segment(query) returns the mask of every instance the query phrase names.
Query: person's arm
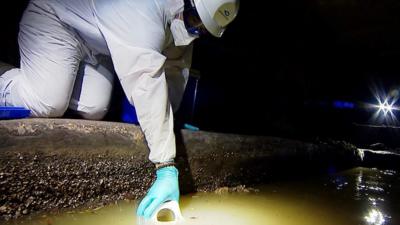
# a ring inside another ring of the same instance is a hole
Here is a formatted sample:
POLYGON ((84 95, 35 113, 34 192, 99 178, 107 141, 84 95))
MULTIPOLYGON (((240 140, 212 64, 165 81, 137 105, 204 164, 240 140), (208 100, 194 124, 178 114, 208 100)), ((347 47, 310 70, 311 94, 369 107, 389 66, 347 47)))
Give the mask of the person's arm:
POLYGON ((173 160, 175 156, 175 139, 173 131, 173 116, 171 107, 168 97, 168 88, 165 76, 164 65, 166 57, 161 54, 161 49, 164 43, 165 33, 164 24, 157 11, 158 8, 152 0, 148 2, 121 0, 110 1, 106 0, 99 0, 94 3, 95 14, 98 21, 98 26, 106 41, 117 74, 123 89, 130 103, 134 104, 140 125, 144 133, 150 152, 149 159, 154 163, 158 163, 167 162, 173 160))
POLYGON ((167 166, 162 168, 157 168, 157 178, 140 204, 137 211, 137 215, 149 218, 153 215, 155 209, 164 202, 170 200, 179 201, 178 171, 172 163, 175 157, 176 148, 175 143, 175 136, 173 130, 173 113, 168 97, 168 88, 164 68, 166 57, 160 53, 164 43, 165 33, 165 27, 158 11, 158 7, 153 1, 105 0, 99 0, 94 2, 99 27, 107 43, 115 69, 124 91, 130 103, 134 104, 139 122, 146 139, 150 151, 149 158, 154 164, 167 166))
MULTIPOLYGON (((153 163, 161 163, 173 161, 175 157, 175 138, 173 130, 173 115, 172 108, 169 102, 168 95, 168 88, 163 67, 165 57, 158 53, 150 50, 130 47, 124 47, 122 51, 128 51, 135 52, 135 54, 131 53, 126 59, 121 59, 115 60, 114 64, 115 68, 127 67, 129 72, 124 75, 120 73, 119 78, 124 91, 131 104, 134 104, 136 111, 139 123, 144 134, 150 151, 149 158, 153 163)), ((118 68, 116 70, 118 75, 118 68)))

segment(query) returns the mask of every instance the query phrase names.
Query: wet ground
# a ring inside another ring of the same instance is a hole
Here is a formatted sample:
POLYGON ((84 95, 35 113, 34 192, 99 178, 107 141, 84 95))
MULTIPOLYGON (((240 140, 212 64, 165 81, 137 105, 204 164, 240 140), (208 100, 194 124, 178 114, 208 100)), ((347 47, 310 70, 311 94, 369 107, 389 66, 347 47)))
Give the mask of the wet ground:
POLYGON ((0 158, 0 210, 1 220, 7 220, 20 217, 34 212, 70 208, 78 208, 88 206, 95 208, 117 200, 128 199, 135 199, 137 195, 142 195, 146 192, 146 188, 138 188, 137 183, 141 183, 145 186, 150 186, 153 176, 141 177, 141 170, 148 170, 150 174, 154 169, 147 164, 138 165, 134 159, 122 157, 114 157, 111 161, 110 157, 103 155, 95 155, 90 158, 83 159, 78 157, 60 157, 59 155, 49 156, 25 154, 12 154, 12 157, 8 157, 0 158))
MULTIPOLYGON (((268 184, 252 188, 246 188, 240 187, 235 189, 221 188, 211 193, 199 193, 182 196, 181 207, 185 220, 184 224, 196 224, 207 225, 224 224, 228 225, 240 224, 257 225, 261 224, 278 225, 376 225, 400 224, 400 178, 397 171, 365 168, 355 168, 323 177, 316 177, 300 178, 281 181, 273 181, 268 184)), ((41 225, 46 224, 62 225, 111 224, 119 225, 128 224, 136 224, 135 210, 137 205, 136 201, 129 202, 121 201, 107 207, 92 210, 72 211, 62 214, 33 215, 23 220, 2 222, 7 225, 14 224, 41 225)))
MULTIPOLYGON (((142 133, 139 127, 127 124, 96 121, 61 119, 25 119, 21 120, 0 121, 0 221, 20 218, 42 212, 83 208, 95 208, 122 200, 133 200, 141 198, 149 188, 154 178, 154 166, 148 159, 149 152, 142 133)), ((273 178, 293 174, 291 168, 296 167, 296 174, 325 173, 327 168, 333 165, 343 168, 350 168, 365 162, 372 162, 368 165, 376 165, 376 160, 366 153, 361 163, 358 148, 348 143, 341 141, 321 141, 309 142, 273 137, 230 134, 196 131, 181 130, 176 132, 177 146, 177 155, 175 159, 180 173, 180 181, 182 194, 205 191, 213 191, 218 188, 228 186, 251 185, 269 182, 273 178)), ((378 158, 387 165, 388 161, 400 166, 400 160, 394 160, 394 156, 390 154, 390 160, 384 157, 378 158)))

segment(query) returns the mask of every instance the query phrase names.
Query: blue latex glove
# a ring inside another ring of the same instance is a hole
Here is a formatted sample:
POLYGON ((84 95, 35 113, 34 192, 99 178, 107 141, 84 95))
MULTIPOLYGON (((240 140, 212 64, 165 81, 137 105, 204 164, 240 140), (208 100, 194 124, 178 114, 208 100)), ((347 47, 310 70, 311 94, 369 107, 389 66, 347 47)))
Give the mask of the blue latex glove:
POLYGON ((173 166, 165 167, 157 170, 156 174, 157 176, 156 180, 150 189, 145 197, 139 205, 137 212, 137 216, 142 216, 146 219, 150 219, 156 209, 163 203, 169 200, 173 200, 179 202, 179 193, 178 174, 178 170, 173 166))

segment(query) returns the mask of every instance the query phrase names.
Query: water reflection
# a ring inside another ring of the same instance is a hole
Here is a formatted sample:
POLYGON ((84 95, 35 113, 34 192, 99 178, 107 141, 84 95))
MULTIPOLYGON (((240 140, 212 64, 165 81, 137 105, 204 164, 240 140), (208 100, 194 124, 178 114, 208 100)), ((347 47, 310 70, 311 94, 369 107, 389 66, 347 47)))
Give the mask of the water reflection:
POLYGON ((383 225, 385 222, 385 220, 383 215, 381 211, 378 210, 380 209, 373 209, 369 211, 367 216, 364 217, 367 223, 373 225, 383 225))
MULTIPOLYGON (((359 168, 350 170, 335 174, 330 177, 321 177, 301 178, 294 180, 272 182, 266 185, 256 187, 253 191, 239 193, 220 190, 213 193, 198 193, 182 196, 180 204, 185 221, 182 225, 214 225, 218 224, 241 225, 336 225, 398 225, 400 208, 400 180, 396 171, 359 168)), ((135 213, 137 202, 118 202, 117 204, 96 210, 50 215, 39 215, 25 220, 4 222, 0 221, 1 225, 13 225, 17 224, 32 225, 89 225, 93 224, 100 225, 134 225, 136 220, 135 213)))
POLYGON ((391 170, 387 170, 367 169, 359 168, 358 174, 355 180, 355 195, 354 199, 356 200, 365 202, 367 210, 364 213, 363 217, 366 224, 371 225, 381 225, 386 224, 390 221, 391 217, 388 213, 385 212, 385 200, 391 189, 391 185, 388 181, 391 177, 396 175, 396 171, 391 170))

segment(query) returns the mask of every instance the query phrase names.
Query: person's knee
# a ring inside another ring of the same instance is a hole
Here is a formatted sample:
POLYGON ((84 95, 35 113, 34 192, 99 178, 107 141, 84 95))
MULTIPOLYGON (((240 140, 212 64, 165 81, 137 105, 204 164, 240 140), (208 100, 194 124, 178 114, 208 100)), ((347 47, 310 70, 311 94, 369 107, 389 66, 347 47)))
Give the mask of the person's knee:
POLYGON ((44 110, 41 110, 41 115, 37 115, 40 117, 62 117, 66 111, 68 107, 68 101, 56 101, 58 102, 53 102, 44 104, 44 107, 40 107, 44 110))
POLYGON ((102 109, 104 110, 100 110, 85 112, 80 112, 81 116, 85 119, 92 120, 102 120, 104 118, 108 111, 107 109, 102 109))
POLYGON ((58 105, 40 104, 36 104, 34 105, 29 107, 31 110, 31 116, 34 117, 42 117, 47 118, 45 117, 51 118, 62 117, 66 111, 67 109, 67 103, 65 107, 65 105, 58 105))
POLYGON ((79 113, 84 119, 93 120, 100 120, 104 118, 108 111, 108 107, 102 106, 93 106, 91 107, 86 107, 86 109, 81 111, 79 111, 79 113))

